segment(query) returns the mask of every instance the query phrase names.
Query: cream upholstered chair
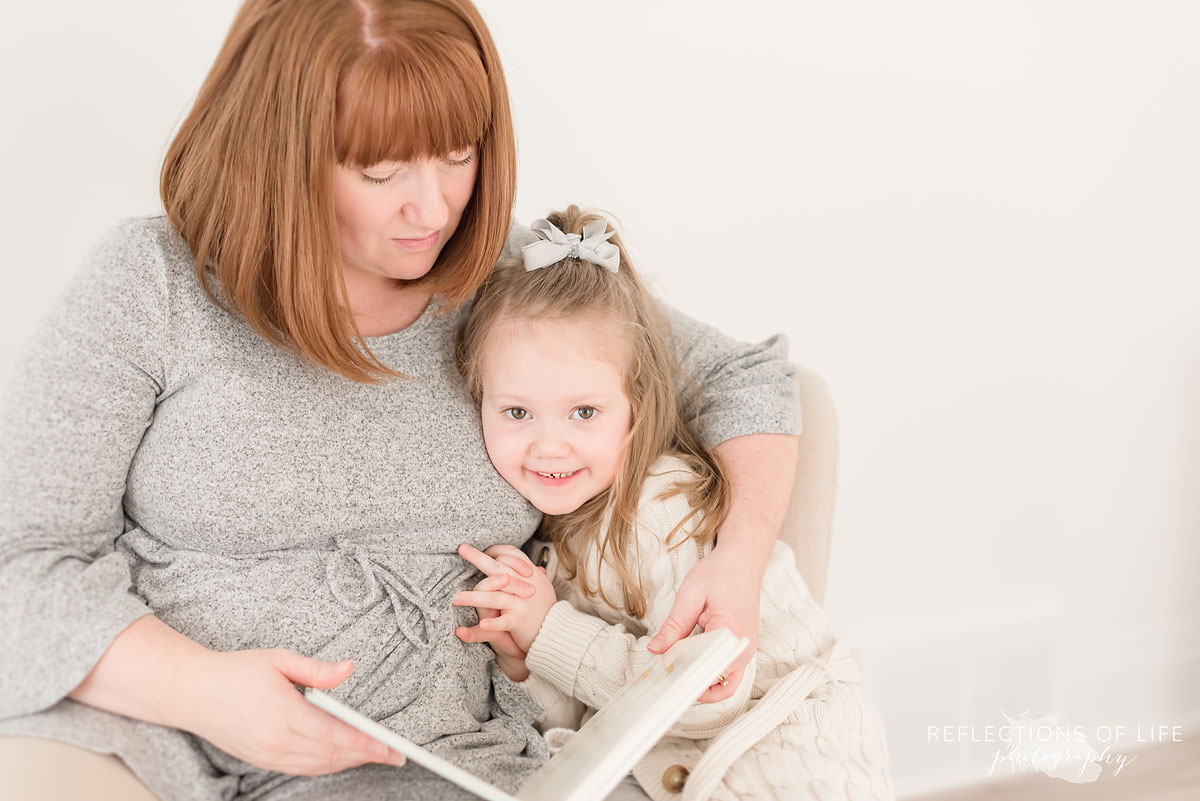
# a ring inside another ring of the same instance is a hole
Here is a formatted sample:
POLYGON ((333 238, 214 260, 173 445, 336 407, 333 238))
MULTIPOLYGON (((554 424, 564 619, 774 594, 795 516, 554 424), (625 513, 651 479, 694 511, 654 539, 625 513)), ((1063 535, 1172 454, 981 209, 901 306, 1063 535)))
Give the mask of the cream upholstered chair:
MULTIPOLYGON (((824 601, 830 551, 837 462, 837 418, 831 397, 824 380, 810 371, 799 367, 795 372, 804 419, 795 482, 779 537, 795 550, 798 567, 817 603, 824 601)), ((95 753, 62 743, 26 737, 0 737, 0 797, 14 801, 72 801, 84 797, 98 801, 156 801, 155 797, 132 774, 117 757, 95 753)))
POLYGON ((803 426, 795 479, 789 504, 779 537, 795 550, 798 567, 814 599, 820 604, 824 604, 832 535, 832 523, 837 481, 838 431, 836 412, 828 387, 820 376, 804 368, 796 368, 793 378, 799 384, 800 404, 803 414, 803 426))
POLYGON ((13 801, 76 801, 81 798, 96 801, 159 801, 117 756, 97 753, 65 743, 30 737, 0 737, 0 798, 13 801))

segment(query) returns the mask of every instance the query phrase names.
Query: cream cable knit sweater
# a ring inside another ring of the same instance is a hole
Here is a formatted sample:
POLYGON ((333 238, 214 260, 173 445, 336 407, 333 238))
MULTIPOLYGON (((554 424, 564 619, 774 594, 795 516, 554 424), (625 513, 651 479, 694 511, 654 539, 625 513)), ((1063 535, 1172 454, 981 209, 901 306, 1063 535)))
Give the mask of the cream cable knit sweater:
MULTIPOLYGON (((886 799, 893 798, 882 722, 863 700, 854 663, 844 645, 836 642, 823 611, 812 599, 795 565, 793 551, 777 542, 763 581, 758 651, 733 697, 714 704, 694 704, 634 769, 634 776, 655 801, 700 799, 886 799), (682 792, 669 790, 665 775, 678 772, 681 765, 690 775, 682 792)), ((522 685, 545 710, 538 722, 552 741, 565 735, 551 729, 575 729, 647 667, 653 657, 645 647, 669 612, 684 576, 710 549, 691 540, 668 550, 664 539, 689 510, 685 496, 679 493, 658 501, 658 496, 689 475, 686 464, 674 456, 659 459, 641 495, 634 559, 649 604, 646 615, 638 620, 598 599, 588 597, 561 575, 551 545, 547 570, 560 599, 547 616, 526 660, 532 676, 522 685)), ((609 598, 620 599, 620 580, 616 572, 599 562, 594 548, 584 558, 586 577, 594 586, 598 578, 609 598)))

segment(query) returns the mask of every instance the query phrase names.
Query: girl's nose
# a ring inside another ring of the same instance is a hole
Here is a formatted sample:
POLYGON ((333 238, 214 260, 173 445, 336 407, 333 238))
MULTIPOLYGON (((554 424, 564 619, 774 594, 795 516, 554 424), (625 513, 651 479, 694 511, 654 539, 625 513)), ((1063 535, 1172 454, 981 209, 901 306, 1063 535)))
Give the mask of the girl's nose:
POLYGON ((443 229, 448 222, 449 210, 444 196, 438 161, 420 161, 413 168, 401 210, 402 215, 411 224, 424 230, 433 231, 443 229))
POLYGON ((544 458, 559 458, 570 454, 570 444, 560 431, 553 427, 544 427, 538 432, 538 436, 533 440, 533 451, 535 455, 544 458))

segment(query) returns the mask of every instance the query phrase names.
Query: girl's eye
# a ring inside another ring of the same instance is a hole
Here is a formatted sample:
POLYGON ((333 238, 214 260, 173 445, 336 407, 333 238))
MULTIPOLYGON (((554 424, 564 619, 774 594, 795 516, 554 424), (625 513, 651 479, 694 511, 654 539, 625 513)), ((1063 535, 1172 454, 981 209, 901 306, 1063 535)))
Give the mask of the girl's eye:
POLYGON ((503 413, 510 419, 515 420, 524 420, 528 418, 528 414, 527 410, 517 407, 514 407, 505 409, 503 413))
POLYGON ((583 420, 590 420, 597 414, 597 410, 593 407, 584 406, 576 408, 572 413, 571 417, 574 419, 583 420))

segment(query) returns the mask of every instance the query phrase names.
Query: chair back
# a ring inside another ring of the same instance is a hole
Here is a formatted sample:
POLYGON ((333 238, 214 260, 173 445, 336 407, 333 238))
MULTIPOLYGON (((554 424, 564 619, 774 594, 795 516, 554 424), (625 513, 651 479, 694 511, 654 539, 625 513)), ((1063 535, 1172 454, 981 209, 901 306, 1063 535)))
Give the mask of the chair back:
POLYGON ((820 604, 824 603, 831 545, 833 513, 836 495, 838 446, 838 431, 836 411, 827 385, 820 376, 804 368, 796 368, 793 378, 798 384, 803 420, 803 432, 800 438, 796 475, 789 504, 779 537, 795 551, 798 568, 815 600, 820 604))

